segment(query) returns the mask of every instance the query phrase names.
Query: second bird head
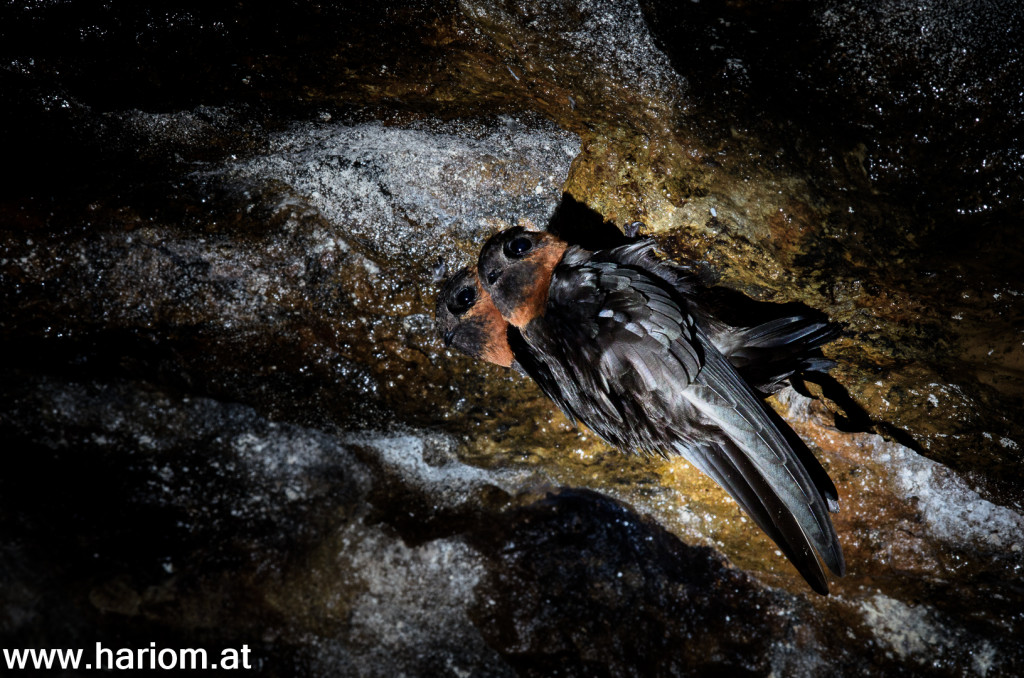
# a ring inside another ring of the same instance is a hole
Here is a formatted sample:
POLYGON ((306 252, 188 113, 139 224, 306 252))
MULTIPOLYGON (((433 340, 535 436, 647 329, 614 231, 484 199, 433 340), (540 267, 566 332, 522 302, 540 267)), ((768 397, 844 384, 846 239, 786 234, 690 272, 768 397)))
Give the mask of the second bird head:
POLYGON ((481 286, 475 270, 465 267, 446 280, 438 296, 435 314, 439 333, 446 346, 453 346, 465 354, 506 367, 511 366, 514 359, 506 337, 506 322, 495 307, 486 291, 481 286))

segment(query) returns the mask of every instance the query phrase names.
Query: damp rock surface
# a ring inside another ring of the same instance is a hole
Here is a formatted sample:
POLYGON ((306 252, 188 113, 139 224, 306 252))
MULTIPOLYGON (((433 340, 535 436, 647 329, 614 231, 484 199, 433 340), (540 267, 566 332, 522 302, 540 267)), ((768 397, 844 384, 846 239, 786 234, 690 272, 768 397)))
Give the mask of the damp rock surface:
POLYGON ((1022 205, 1024 11, 1006 2, 686 3, 599 0, 384 2, 360 9, 296 0, 272 11, 256 3, 175 11, 129 4, 27 3, 0 9, 0 78, 8 175, 0 192, 0 445, 0 637, 6 647, 250 647, 260 676, 619 676, 798 675, 1012 676, 1024 673, 1024 489, 1022 205), (431 318, 439 272, 471 264, 487 236, 510 225, 550 227, 593 247, 612 241, 634 220, 671 256, 694 258, 738 324, 782 303, 824 312, 844 330, 824 353, 837 364, 827 379, 796 380, 770 401, 827 467, 841 495, 835 522, 850 571, 819 597, 721 490, 682 460, 625 456, 568 422, 528 379, 444 349, 431 318))

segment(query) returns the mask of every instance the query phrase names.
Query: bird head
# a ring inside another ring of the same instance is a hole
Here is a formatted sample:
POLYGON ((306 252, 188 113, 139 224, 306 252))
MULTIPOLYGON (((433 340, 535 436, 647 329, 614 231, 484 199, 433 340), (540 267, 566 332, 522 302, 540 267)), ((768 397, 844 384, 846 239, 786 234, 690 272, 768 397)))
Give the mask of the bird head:
POLYGON ((550 233, 527 230, 521 227, 514 227, 495 234, 485 244, 480 253, 477 270, 481 286, 490 296, 498 311, 509 323, 521 329, 535 317, 543 314, 552 273, 569 245, 550 233))
POLYGON ((481 286, 475 270, 465 267, 445 280, 437 299, 435 314, 439 334, 446 346, 452 346, 469 356, 507 367, 512 365, 514 358, 507 339, 507 324, 488 295, 481 286))

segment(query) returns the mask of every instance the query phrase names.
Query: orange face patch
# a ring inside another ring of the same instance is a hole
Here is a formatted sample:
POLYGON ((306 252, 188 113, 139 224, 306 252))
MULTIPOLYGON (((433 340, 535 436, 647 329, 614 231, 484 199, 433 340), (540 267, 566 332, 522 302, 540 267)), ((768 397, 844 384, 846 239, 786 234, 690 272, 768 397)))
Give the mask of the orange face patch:
POLYGON ((463 322, 473 322, 479 324, 483 329, 484 341, 480 351, 480 357, 491 363, 510 368, 514 360, 514 356, 508 343, 506 331, 506 322, 487 294, 479 289, 480 294, 477 303, 464 315, 463 322))
POLYGON ((509 317, 509 322, 521 330, 536 317, 544 315, 545 311, 552 274, 568 246, 566 242, 549 235, 542 240, 543 246, 538 248, 523 261, 534 267, 530 279, 530 285, 523 293, 522 300, 513 310, 509 317))

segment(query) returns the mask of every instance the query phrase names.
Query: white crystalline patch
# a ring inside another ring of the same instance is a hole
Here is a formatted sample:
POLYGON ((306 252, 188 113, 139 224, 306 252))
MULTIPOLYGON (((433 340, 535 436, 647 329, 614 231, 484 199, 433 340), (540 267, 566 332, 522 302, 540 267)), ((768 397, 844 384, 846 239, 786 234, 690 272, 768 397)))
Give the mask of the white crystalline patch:
POLYGON ((336 235, 346 239, 357 237, 371 242, 374 249, 390 256, 422 257, 435 251, 437 239, 451 230, 461 237, 481 237, 493 230, 496 221, 512 224, 523 218, 544 224, 558 204, 571 161, 579 151, 579 138, 545 121, 522 122, 508 117, 491 123, 425 123, 407 127, 388 126, 378 122, 359 124, 300 124, 270 140, 268 154, 231 168, 242 177, 279 180, 289 185, 330 222, 336 235), (566 149, 565 153, 552 152, 553 147, 566 149))
POLYGON ((475 588, 485 573, 478 554, 462 542, 446 539, 434 540, 413 548, 362 526, 352 526, 343 537, 344 549, 338 556, 344 572, 361 581, 364 591, 353 603, 348 620, 352 627, 351 637, 355 642, 347 650, 372 661, 368 664, 386 667, 405 654, 418 652, 417 648, 444 646, 474 648, 483 655, 491 654, 468 614, 468 610, 475 604, 475 588))
MULTIPOLYGON (((933 608, 923 604, 912 606, 889 597, 880 592, 858 602, 857 607, 867 625, 871 629, 878 641, 901 659, 926 664, 932 661, 936 654, 962 653, 968 656, 974 672, 970 675, 985 676, 996 667, 999 656, 996 648, 989 642, 970 635, 952 619, 933 608)), ((967 665, 965 656, 960 665, 967 665)))
POLYGON ((235 436, 229 441, 237 459, 252 478, 271 483, 283 491, 285 500, 291 502, 307 498, 310 485, 315 479, 319 468, 329 464, 345 452, 335 439, 313 430, 271 423, 267 430, 256 432, 246 431, 235 436))
MULTIPOLYGON (((868 444, 874 460, 889 471, 889 477, 897 486, 899 495, 907 498, 916 497, 920 515, 933 536, 943 541, 959 544, 969 540, 990 548, 1016 548, 1024 538, 1024 516, 1008 508, 994 504, 984 499, 952 470, 905 447, 872 434, 856 434, 868 444)), ((788 407, 790 417, 797 419, 808 419, 811 400, 798 394, 790 388, 785 388, 777 395, 779 402, 788 407)))
POLYGON ((788 386, 780 390, 776 395, 777 401, 788 409, 790 418, 801 420, 805 420, 811 418, 810 409, 813 400, 799 394, 792 388, 788 386))
POLYGON ((902 446, 875 437, 874 446, 879 455, 889 454, 890 458, 888 464, 895 472, 895 478, 903 495, 916 497, 920 514, 935 536, 947 542, 960 543, 967 539, 995 548, 1008 548, 1020 542, 1024 533, 1024 517, 1012 510, 989 502, 969 487, 965 481, 951 470, 902 446))
POLYGON ((879 593, 861 602, 860 607, 866 624, 871 627, 877 638, 890 648, 901 658, 920 658, 931 648, 944 641, 944 631, 930 619, 932 610, 925 606, 911 607, 902 602, 879 593))
POLYGON ((973 667, 977 675, 984 677, 987 676, 989 670, 993 668, 997 655, 996 648, 987 642, 983 642, 971 652, 971 658, 973 667))
MULTIPOLYGON (((410 483, 429 489, 436 499, 459 503, 468 489, 486 484, 500 487, 508 491, 513 491, 517 483, 523 479, 523 473, 512 471, 488 471, 467 465, 455 459, 438 466, 432 466, 424 460, 427 442, 423 436, 411 435, 393 435, 369 432, 346 435, 342 440, 343 444, 369 448, 378 454, 381 462, 401 474, 410 483)), ((444 444, 445 441, 432 440, 432 444, 444 444)))
POLYGON ((380 268, 374 262, 369 259, 365 257, 359 257, 359 261, 363 267, 372 278, 376 278, 380 273, 380 268))

